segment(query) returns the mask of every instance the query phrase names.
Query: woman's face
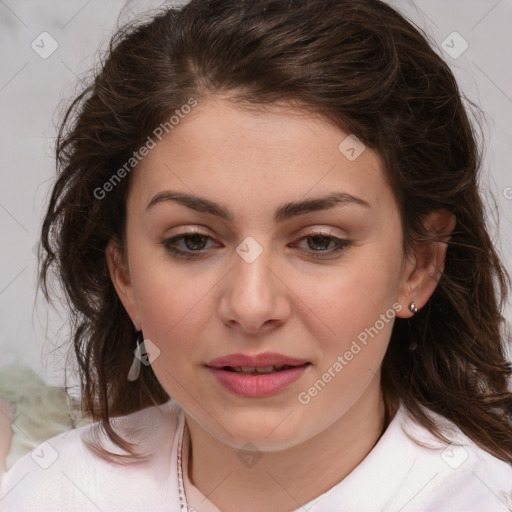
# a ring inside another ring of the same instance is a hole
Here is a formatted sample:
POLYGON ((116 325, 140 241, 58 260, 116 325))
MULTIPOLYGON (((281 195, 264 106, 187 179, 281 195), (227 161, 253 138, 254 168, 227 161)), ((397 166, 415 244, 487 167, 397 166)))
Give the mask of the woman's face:
POLYGON ((362 401, 380 398, 379 369, 390 338, 395 314, 409 317, 404 290, 410 268, 402 253, 401 221, 393 195, 385 180, 381 161, 375 152, 357 145, 352 136, 322 121, 305 115, 300 117, 275 108, 264 113, 252 114, 219 99, 200 104, 150 151, 136 169, 127 202, 127 273, 111 270, 119 295, 134 323, 153 344, 148 343, 153 370, 164 389, 210 434, 236 447, 250 441, 262 449, 275 450, 293 446, 322 432, 362 401), (288 362, 294 368, 263 373, 241 373, 239 367, 271 366, 288 362), (278 359, 249 359, 264 353, 279 354, 278 359), (228 358, 234 354, 245 354, 247 362, 228 358))

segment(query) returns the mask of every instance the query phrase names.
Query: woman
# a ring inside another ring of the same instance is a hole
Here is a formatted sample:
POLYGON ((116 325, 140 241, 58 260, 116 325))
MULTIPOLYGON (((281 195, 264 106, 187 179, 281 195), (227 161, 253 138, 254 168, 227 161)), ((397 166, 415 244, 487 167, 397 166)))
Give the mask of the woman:
POLYGON ((109 54, 94 81, 70 106, 56 145, 60 172, 43 226, 41 279, 46 295, 51 270, 56 268, 73 313, 74 347, 83 383, 83 407, 98 423, 56 436, 16 464, 4 477, 2 510, 153 510, 246 511, 503 510, 512 498, 512 406, 500 313, 509 281, 487 233, 478 186, 479 152, 454 76, 416 28, 390 7, 376 0, 264 0, 259 2, 193 1, 181 9, 169 9, 143 25, 123 30, 113 39, 109 54))

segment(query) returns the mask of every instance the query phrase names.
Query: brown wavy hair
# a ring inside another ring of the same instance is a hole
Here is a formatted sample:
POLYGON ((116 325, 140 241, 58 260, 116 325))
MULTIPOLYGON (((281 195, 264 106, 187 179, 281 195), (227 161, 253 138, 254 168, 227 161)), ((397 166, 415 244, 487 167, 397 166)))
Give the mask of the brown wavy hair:
POLYGON ((462 95, 450 68, 429 44, 427 36, 387 4, 374 0, 193 0, 185 6, 167 8, 118 30, 90 83, 65 111, 56 143, 57 176, 42 229, 40 280, 45 297, 50 300, 50 275, 56 274, 71 309, 74 349, 82 386, 82 408, 103 427, 114 443, 136 457, 132 444, 115 432, 108 419, 166 402, 169 398, 149 366, 142 365, 140 379, 130 383, 126 377, 133 358, 135 330, 115 291, 106 264, 106 246, 112 240, 124 242, 126 199, 133 173, 129 173, 101 200, 94 194, 127 162, 160 124, 194 97, 199 102, 220 93, 243 107, 262 109, 284 102, 332 121, 381 155, 402 219, 405 254, 413 250, 413 241, 430 237, 421 224, 423 216, 440 208, 456 215, 456 227, 448 244, 444 272, 426 306, 410 319, 396 319, 382 367, 381 379, 388 419, 401 400, 411 415, 440 439, 447 438, 428 413, 429 409, 452 421, 481 448, 503 460, 512 462, 512 395, 507 385, 512 369, 507 357, 501 312, 511 283, 489 235, 478 185, 482 153, 462 95), (419 346, 414 352, 408 349, 411 339, 419 346))

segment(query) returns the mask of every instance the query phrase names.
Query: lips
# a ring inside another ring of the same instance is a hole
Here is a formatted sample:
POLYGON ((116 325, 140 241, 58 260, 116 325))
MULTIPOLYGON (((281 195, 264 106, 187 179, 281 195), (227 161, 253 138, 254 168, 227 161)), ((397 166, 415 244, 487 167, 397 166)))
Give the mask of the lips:
POLYGON ((280 367, 293 367, 303 365, 309 362, 305 360, 290 357, 280 354, 267 352, 261 354, 251 355, 239 353, 228 355, 211 360, 205 365, 211 367, 229 369, 239 371, 246 369, 261 370, 262 373, 271 366, 277 369, 280 367))
POLYGON ((245 354, 233 354, 212 360, 205 365, 216 379, 225 389, 234 394, 246 397, 263 397, 276 394, 286 389, 302 376, 311 363, 307 361, 273 353, 265 353, 252 356, 245 354))

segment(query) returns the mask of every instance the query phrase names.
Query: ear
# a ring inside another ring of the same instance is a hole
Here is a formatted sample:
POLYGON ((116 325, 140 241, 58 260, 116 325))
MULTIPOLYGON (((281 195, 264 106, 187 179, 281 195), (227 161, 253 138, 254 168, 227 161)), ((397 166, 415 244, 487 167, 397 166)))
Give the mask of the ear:
POLYGON ((406 262, 400 294, 397 300, 404 306, 397 316, 403 318, 410 317, 414 315, 409 309, 410 302, 414 302, 418 310, 424 306, 434 291, 444 270, 444 265, 448 243, 456 224, 455 216, 443 209, 434 211, 423 218, 423 225, 428 232, 435 240, 415 242, 414 252, 406 262))
POLYGON ((112 239, 108 244, 106 250, 106 258, 110 276, 113 284, 118 296, 131 319, 137 331, 141 330, 142 324, 135 296, 135 292, 130 275, 127 262, 125 262, 119 242, 112 239))

